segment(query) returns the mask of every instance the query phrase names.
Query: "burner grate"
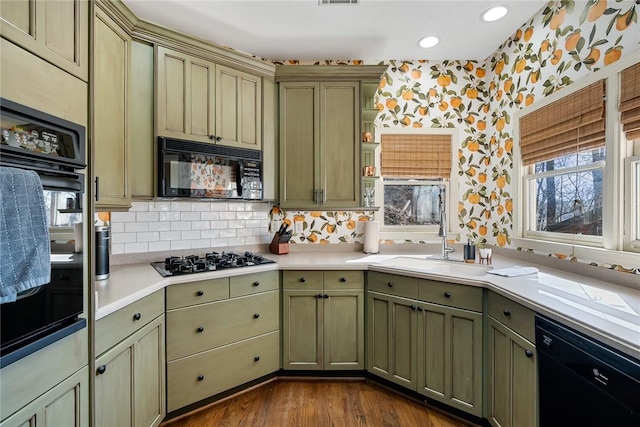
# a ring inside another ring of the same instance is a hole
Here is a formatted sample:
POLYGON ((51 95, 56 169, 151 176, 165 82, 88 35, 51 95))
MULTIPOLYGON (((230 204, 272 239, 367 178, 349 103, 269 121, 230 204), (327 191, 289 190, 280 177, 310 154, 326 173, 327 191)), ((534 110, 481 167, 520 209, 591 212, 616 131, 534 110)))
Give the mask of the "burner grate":
POLYGON ((164 277, 213 271, 221 269, 245 267, 274 263, 275 261, 265 258, 261 255, 247 251, 242 254, 231 252, 213 252, 207 253, 203 256, 193 255, 182 256, 184 257, 173 256, 167 257, 164 262, 154 262, 150 264, 164 277))

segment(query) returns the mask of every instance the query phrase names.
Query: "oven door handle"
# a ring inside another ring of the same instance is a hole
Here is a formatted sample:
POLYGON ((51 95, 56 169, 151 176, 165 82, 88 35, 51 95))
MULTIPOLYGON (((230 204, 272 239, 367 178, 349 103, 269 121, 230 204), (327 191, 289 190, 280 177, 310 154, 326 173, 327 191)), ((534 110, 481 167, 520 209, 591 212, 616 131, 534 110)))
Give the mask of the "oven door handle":
POLYGON ((242 197, 243 187, 242 188, 243 182, 244 168, 244 164, 242 160, 239 160, 237 164, 236 173, 236 185, 237 193, 238 197, 242 197))

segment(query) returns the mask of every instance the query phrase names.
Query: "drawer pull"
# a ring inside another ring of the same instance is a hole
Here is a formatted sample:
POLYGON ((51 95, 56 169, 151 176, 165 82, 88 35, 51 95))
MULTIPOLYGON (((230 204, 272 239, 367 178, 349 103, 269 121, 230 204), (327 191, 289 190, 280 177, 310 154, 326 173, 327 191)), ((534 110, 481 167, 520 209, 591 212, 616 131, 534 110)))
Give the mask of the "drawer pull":
POLYGON ((415 311, 416 309, 417 311, 417 306, 413 305, 410 306, 411 310, 415 311))
POLYGON ((258 319, 260 316, 260 314, 259 313, 255 313, 253 316, 254 319, 258 319))
POLYGON ((97 374, 100 375, 104 374, 105 373, 107 368, 106 365, 102 365, 97 368, 97 374))
POLYGON ((347 279, 344 277, 342 277, 338 280, 343 283, 347 282, 347 279))
POLYGON ((525 355, 527 358, 531 358, 533 356, 533 352, 531 350, 527 349, 525 351, 525 355))
POLYGON ((503 311, 504 316, 508 316, 506 317, 510 316, 511 313, 510 310, 509 310, 505 308, 503 311))
POLYGON ((303 277, 302 277, 298 280, 302 283, 306 282, 306 279, 303 277))
POLYGON ((389 282, 387 283, 388 287, 393 287, 393 282, 389 282))
POLYGON ((196 331, 198 333, 202 333, 204 330, 205 329, 201 326, 197 328, 196 331))
POLYGON ((319 299, 323 298, 323 294, 318 294, 317 297, 319 299))
POLYGON ((204 375, 199 375, 197 378, 198 381, 203 381, 204 379, 204 375))
POLYGON ((421 312, 423 311, 423 308, 420 306, 418 306, 417 309, 420 313, 421 312))
POLYGON ((329 295, 328 294, 324 294, 323 297, 324 299, 328 299, 329 297, 329 295))
POLYGON ((254 283, 253 281, 253 286, 256 287, 260 285, 260 282, 259 281, 255 281, 254 283))
POLYGON ((260 357, 259 356, 255 356, 254 359, 255 363, 256 362, 260 360, 260 357))
POLYGON ((141 313, 138 312, 133 315, 133 320, 136 321, 140 320, 141 318, 141 313))
POLYGON ((204 294, 205 293, 201 290, 198 290, 196 293, 197 296, 203 296, 204 294))
POLYGON ((449 298, 451 297, 451 293, 449 292, 444 292, 444 296, 445 298, 449 298))

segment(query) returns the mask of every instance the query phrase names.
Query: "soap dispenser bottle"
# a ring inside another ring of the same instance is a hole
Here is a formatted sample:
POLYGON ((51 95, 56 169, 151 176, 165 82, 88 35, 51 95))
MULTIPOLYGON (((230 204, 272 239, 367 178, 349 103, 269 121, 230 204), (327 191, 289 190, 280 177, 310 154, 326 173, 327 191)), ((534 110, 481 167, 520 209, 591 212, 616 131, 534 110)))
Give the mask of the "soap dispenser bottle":
POLYGON ((475 245, 471 244, 470 240, 469 238, 467 244, 464 245, 463 253, 464 261, 467 263, 475 263, 475 245))

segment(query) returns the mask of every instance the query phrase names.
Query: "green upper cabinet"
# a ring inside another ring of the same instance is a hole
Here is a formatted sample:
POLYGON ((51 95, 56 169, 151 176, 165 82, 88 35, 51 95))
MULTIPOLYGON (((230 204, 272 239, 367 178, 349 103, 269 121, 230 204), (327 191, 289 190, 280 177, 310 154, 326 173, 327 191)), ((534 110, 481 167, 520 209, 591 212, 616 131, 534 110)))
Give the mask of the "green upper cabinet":
POLYGON ((215 63, 200 59, 184 53, 158 46, 156 46, 156 72, 157 134, 161 136, 205 142, 212 142, 211 138, 215 133, 215 112, 214 108, 215 92, 215 63))
POLYGON ((130 164, 129 153, 129 85, 131 61, 131 37, 119 23, 108 13, 95 3, 94 30, 93 48, 95 53, 92 78, 93 96, 93 168, 96 181, 96 210, 129 210, 131 203, 129 168, 130 164))
POLYGON ((156 47, 156 76, 157 130, 159 136, 169 137, 259 150, 262 146, 262 78, 251 74, 235 70, 195 56, 160 46, 156 47))
POLYGON ((85 0, 70 0, 66 1, 52 0, 32 0, 30 1, 2 1, 0 8, 0 35, 49 62, 83 80, 88 82, 89 66, 89 3, 85 0))
POLYGON ((261 149, 262 126, 262 78, 219 65, 216 69, 216 136, 222 138, 219 143, 243 148, 261 149))
POLYGON ((280 197, 281 205, 285 207, 313 208, 322 206, 326 208, 353 207, 360 205, 360 146, 359 142, 360 126, 359 95, 359 82, 282 82, 280 86, 280 197))

